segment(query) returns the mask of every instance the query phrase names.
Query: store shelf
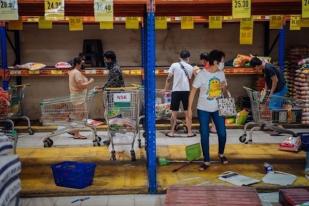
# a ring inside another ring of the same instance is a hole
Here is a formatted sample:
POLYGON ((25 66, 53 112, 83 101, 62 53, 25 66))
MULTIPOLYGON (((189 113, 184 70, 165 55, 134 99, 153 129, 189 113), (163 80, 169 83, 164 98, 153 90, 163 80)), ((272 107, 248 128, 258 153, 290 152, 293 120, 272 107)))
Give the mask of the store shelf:
MULTIPOLYGON (((27 69, 11 69, 10 72, 10 76, 20 76, 24 77, 31 76, 53 77, 62 76, 67 76, 67 74, 69 70, 67 69, 61 69, 50 68, 46 69, 43 69, 34 71, 30 71, 27 69)), ((225 74, 230 75, 252 75, 261 74, 254 69, 252 68, 226 68, 225 70, 225 74)), ((143 69, 140 67, 123 67, 122 70, 124 76, 142 76, 143 74, 143 69)), ((92 69, 88 69, 82 72, 86 75, 89 76, 107 76, 109 71, 103 68, 94 68, 92 69)), ((166 76, 167 74, 167 67, 158 67, 156 70, 156 75, 159 76, 166 76)))
MULTIPOLYGON (((231 4, 232 0, 184 0, 180 1, 172 0, 156 0, 156 15, 161 16, 202 16, 217 15, 228 16, 232 14, 231 4)), ((301 13, 301 0, 252 0, 252 15, 290 14, 297 14, 301 13)), ((114 16, 144 16, 146 10, 147 0, 114 0, 114 16)), ((94 16, 93 5, 93 0, 65 0, 65 16, 94 16)), ((20 16, 44 16, 44 0, 19 0, 19 12, 20 16)))

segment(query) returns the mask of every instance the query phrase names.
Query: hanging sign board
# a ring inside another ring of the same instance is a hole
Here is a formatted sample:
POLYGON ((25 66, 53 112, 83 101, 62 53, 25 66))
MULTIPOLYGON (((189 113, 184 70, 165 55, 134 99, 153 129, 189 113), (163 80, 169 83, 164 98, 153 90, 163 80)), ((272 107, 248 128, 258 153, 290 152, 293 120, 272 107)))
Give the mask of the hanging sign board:
POLYGON ((8 29, 11 30, 23 30, 23 22, 21 21, 9 21, 8 25, 8 29))
POLYGON ((64 20, 64 0, 45 0, 45 20, 64 20))
POLYGON ((281 29, 283 25, 284 17, 281 15, 271 15, 270 18, 270 29, 281 29))
POLYGON ((182 16, 181 19, 181 29, 185 30, 188 29, 194 29, 194 24, 193 17, 191 16, 182 16))
POLYGON ((126 21, 125 23, 126 29, 139 29, 139 18, 137 17, 126 17, 126 21))
POLYGON ((302 18, 309 18, 309 0, 302 0, 302 18))
POLYGON ((155 23, 155 29, 160 30, 160 29, 162 30, 167 29, 167 17, 162 16, 158 16, 157 18, 156 16, 155 23))
POLYGON ((113 6, 113 0, 94 0, 94 9, 95 21, 98 22, 106 22, 113 21, 113 15, 114 11, 113 6))
POLYGON ((247 19, 241 19, 240 24, 240 44, 243 45, 252 45, 253 41, 253 19, 251 18, 247 19))
POLYGON ((83 21, 81 17, 69 17, 69 31, 82 31, 83 29, 83 21))
POLYGON ((17 20, 19 19, 18 12, 18 5, 17 0, 1 0, 0 3, 0 20, 17 20))
POLYGON ((232 14, 233 18, 250 18, 251 16, 251 0, 233 0, 232 3, 232 14))
POLYGON ((38 25, 39 29, 52 29, 52 21, 48 20, 44 20, 46 19, 44 17, 40 17, 39 20, 38 25))
POLYGON ((100 22, 100 29, 103 30, 108 30, 113 29, 113 21, 105 21, 107 22, 104 21, 102 22, 100 22))
POLYGON ((222 29, 222 23, 223 17, 221 16, 209 16, 209 29, 222 29))
POLYGON ((291 16, 290 19, 290 30, 301 30, 301 19, 300 15, 294 15, 296 16, 291 16))

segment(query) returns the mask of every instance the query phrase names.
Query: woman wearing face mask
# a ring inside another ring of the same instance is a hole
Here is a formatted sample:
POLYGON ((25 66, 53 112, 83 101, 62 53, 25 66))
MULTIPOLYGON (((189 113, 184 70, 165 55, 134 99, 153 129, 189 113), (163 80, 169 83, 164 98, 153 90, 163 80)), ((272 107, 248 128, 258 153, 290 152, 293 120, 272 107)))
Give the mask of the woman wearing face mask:
POLYGON ((222 93, 226 93, 226 81, 224 73, 222 71, 224 67, 224 59, 225 55, 222 51, 214 50, 208 54, 209 67, 199 72, 193 83, 189 99, 189 105, 188 110, 189 116, 192 120, 192 105, 197 89, 200 89, 200 92, 198 101, 197 110, 200 126, 201 142, 204 158, 204 163, 201 165, 200 170, 206 170, 210 166, 209 143, 209 126, 210 118, 212 118, 216 127, 218 131, 219 146, 219 150, 218 155, 219 159, 222 164, 227 164, 228 162, 227 158, 224 156, 224 152, 226 140, 226 132, 225 121, 224 117, 220 116, 219 117, 217 98, 221 97, 222 93))

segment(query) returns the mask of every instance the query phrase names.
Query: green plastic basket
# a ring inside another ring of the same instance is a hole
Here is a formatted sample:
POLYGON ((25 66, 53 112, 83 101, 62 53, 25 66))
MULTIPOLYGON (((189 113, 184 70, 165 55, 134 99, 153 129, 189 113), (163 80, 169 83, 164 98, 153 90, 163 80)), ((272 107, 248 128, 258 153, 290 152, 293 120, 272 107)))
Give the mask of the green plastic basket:
POLYGON ((201 155, 201 148, 200 143, 196 143, 196 144, 186 146, 186 157, 188 161, 191 161, 200 159, 201 155))

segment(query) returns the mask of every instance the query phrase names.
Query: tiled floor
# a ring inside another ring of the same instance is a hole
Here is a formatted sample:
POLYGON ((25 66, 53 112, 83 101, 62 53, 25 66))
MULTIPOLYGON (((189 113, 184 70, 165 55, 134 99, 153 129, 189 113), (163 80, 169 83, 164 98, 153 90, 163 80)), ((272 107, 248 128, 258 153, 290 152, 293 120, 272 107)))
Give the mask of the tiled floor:
MULTIPOLYGON (((21 202, 21 206, 53 206, 80 205, 84 206, 88 205, 95 206, 123 206, 137 206, 141 205, 158 206, 164 205, 164 195, 106 195, 101 196, 65 197, 41 198, 23 198, 21 202), (87 197, 91 197, 82 202, 79 201, 72 203, 75 200, 87 197)), ((165 137, 164 132, 160 131, 157 134, 157 145, 161 154, 171 154, 175 157, 183 158, 183 152, 179 152, 178 149, 171 149, 178 145, 182 148, 182 145, 187 145, 199 142, 199 135, 192 138, 179 137, 181 138, 169 138, 165 137)), ((263 146, 257 145, 244 145, 241 147, 242 154, 237 154, 240 144, 238 147, 234 144, 239 144, 238 138, 242 133, 241 129, 227 130, 228 137, 227 142, 228 154, 237 159, 245 157, 251 159, 248 155, 252 151, 251 147, 258 148, 263 146)), ((38 133, 32 136, 22 134, 18 142, 18 148, 22 148, 23 152, 29 151, 33 148, 43 148, 42 139, 49 133, 38 133)), ((55 147, 69 147, 92 146, 92 140, 73 140, 67 133, 58 137, 53 138, 54 140, 55 147)), ((256 143, 279 143, 287 136, 273 137, 261 132, 255 132, 253 140, 256 143)), ((195 165, 184 170, 175 176, 176 183, 180 178, 186 184, 190 184, 195 182, 194 176, 191 169, 196 170, 195 165)), ((265 194, 259 194, 264 206, 269 206, 278 201, 278 193, 269 193, 265 194)), ((171 173, 169 168, 161 167, 160 169, 166 170, 166 172, 161 173, 161 181, 165 181, 168 180, 172 185, 174 176, 166 175, 171 173)), ((280 153, 265 151, 262 149, 258 154, 260 158, 267 158, 270 154, 275 155, 280 153)), ((203 181, 196 181, 200 184, 211 184, 207 181, 208 177, 202 175, 201 177, 203 181)), ((217 144, 217 136, 212 134, 210 140, 210 144, 217 144)), ((100 136, 105 137, 107 136, 107 132, 99 132, 100 136)), ((297 170, 300 170, 299 175, 303 174, 302 164, 297 170)), ((77 157, 72 148, 71 157, 77 157)), ((297 132, 309 130, 302 130, 294 130, 297 132)), ((93 157, 103 154, 97 153, 93 157)), ((49 157, 41 157, 41 160, 45 158, 49 159, 49 157)), ((213 170, 217 170, 217 166, 214 166, 213 170)), ((255 164, 249 167, 256 168, 255 164)), ((69 153, 69 148, 65 150, 69 153)), ((59 159, 61 157, 61 153, 59 153, 59 159)), ((30 152, 35 155, 33 150, 30 152)), ((83 135, 89 135, 87 132, 83 135)), ((216 146, 212 148, 216 150, 216 146)), ((32 160, 37 161, 37 159, 32 160)))

